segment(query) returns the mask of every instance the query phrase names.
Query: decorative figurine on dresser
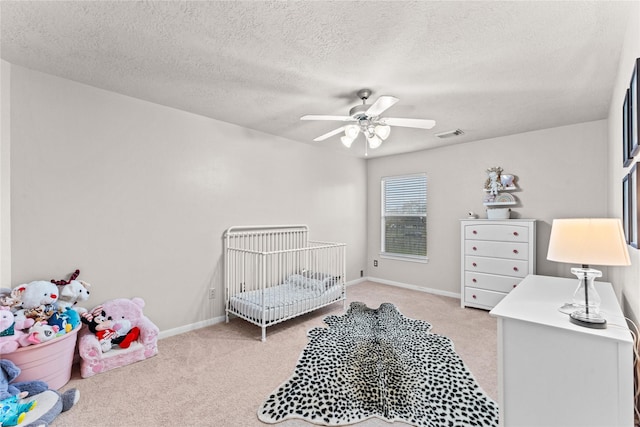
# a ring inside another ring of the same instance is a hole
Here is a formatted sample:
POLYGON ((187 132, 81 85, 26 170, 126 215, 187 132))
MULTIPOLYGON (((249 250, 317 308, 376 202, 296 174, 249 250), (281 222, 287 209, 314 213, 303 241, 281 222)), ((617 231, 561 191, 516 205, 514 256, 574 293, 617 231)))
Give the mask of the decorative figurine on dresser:
POLYGON ((528 275, 536 273, 536 219, 509 219, 511 214, 510 208, 503 207, 517 204, 516 198, 507 192, 516 190, 515 175, 505 174, 500 166, 487 169, 488 177, 484 185, 485 196, 484 204, 487 208, 487 219, 470 218, 461 220, 461 306, 490 310, 528 275))
POLYGON ((483 190, 487 193, 484 199, 484 204, 487 208, 487 217, 490 219, 506 219, 510 218, 510 208, 504 206, 516 205, 517 201, 513 195, 508 193, 517 189, 515 182, 515 176, 511 174, 504 174, 502 167, 492 167, 486 170, 488 177, 485 182, 483 190))

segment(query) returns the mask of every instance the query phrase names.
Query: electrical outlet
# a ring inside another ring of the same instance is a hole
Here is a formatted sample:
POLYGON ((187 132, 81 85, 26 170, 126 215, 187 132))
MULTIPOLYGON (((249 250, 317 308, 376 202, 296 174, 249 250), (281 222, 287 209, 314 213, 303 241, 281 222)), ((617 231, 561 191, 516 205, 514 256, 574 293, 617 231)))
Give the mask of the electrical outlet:
POLYGON ((215 288, 210 288, 209 291, 209 299, 215 299, 215 288))
POLYGON ((373 260, 373 265, 374 267, 378 267, 378 260, 373 260))

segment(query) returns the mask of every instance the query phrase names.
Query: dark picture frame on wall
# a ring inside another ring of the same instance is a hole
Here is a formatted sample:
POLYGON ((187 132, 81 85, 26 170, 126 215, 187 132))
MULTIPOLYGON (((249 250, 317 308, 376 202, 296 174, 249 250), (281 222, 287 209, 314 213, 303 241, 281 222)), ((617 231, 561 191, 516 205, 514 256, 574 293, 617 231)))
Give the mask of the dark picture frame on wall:
POLYGON ((631 168, 628 176, 629 180, 628 184, 629 188, 628 202, 629 204, 628 208, 629 222, 629 243, 633 248, 638 248, 638 223, 639 225, 638 216, 638 188, 639 190, 638 181, 638 163, 635 163, 631 168))
POLYGON ((638 135, 638 125, 640 121, 640 109, 638 104, 640 97, 638 83, 639 78, 638 74, 640 71, 640 58, 637 58, 635 64, 630 83, 629 90, 628 109, 629 117, 630 153, 630 157, 634 157, 640 150, 638 135))
POLYGON ((629 100, 630 94, 630 89, 627 89, 623 105, 623 123, 622 127, 623 141, 623 166, 626 167, 630 165, 633 159, 632 152, 631 142, 630 123, 630 104, 629 100))
POLYGON ((631 241, 631 234, 633 231, 631 228, 631 206, 630 202, 631 198, 630 187, 630 175, 628 174, 623 178, 622 187, 622 201, 623 225, 626 243, 629 244, 631 241))

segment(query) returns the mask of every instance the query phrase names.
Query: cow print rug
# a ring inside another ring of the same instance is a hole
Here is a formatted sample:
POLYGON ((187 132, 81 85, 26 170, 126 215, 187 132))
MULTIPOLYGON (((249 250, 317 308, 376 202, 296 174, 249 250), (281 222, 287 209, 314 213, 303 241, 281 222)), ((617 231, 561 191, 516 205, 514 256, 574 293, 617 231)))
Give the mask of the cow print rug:
POLYGON ((327 316, 324 320, 329 328, 314 328, 308 332, 309 343, 301 354, 293 375, 269 396, 258 411, 258 418, 265 423, 275 423, 290 419, 301 419, 315 424, 335 426, 355 423, 374 417, 390 422, 400 421, 417 426, 498 426, 498 406, 482 390, 455 351, 452 342, 446 337, 431 333, 429 323, 404 317, 393 304, 384 303, 377 309, 371 309, 361 302, 353 302, 343 316, 327 316))

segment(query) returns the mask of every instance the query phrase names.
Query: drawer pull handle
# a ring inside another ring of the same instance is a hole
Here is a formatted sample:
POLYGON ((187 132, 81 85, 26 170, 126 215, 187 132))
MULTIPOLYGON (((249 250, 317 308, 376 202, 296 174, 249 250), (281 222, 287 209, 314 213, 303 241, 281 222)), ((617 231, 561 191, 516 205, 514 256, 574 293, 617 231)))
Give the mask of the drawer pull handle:
POLYGON ((514 237, 515 236, 519 236, 519 234, 516 230, 516 232, 513 232, 514 237))
POLYGON ((477 265, 474 261, 472 264, 473 267, 477 267, 477 265))
POLYGON ((475 235, 478 233, 476 232, 478 231, 474 230, 471 232, 475 235))
POLYGON ((473 246, 475 247, 472 247, 473 252, 474 251, 477 251, 477 247, 473 246))
POLYGON ((517 286, 517 284, 515 284, 514 283, 513 288, 516 288, 517 286))
POLYGON ((473 278, 472 281, 473 283, 477 283, 477 279, 475 278, 473 278))
POLYGON ((514 254, 518 254, 520 252, 516 249, 514 249, 513 252, 514 254))
POLYGON ((473 300, 474 299, 477 299, 477 296, 476 295, 472 295, 473 300))
POLYGON ((518 267, 513 267, 513 270, 517 272, 518 271, 519 271, 518 267))

